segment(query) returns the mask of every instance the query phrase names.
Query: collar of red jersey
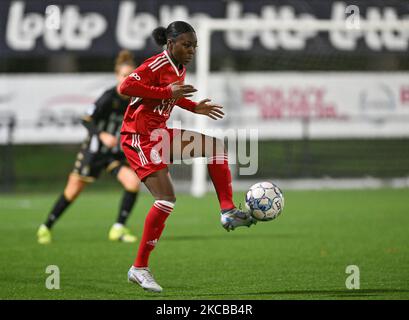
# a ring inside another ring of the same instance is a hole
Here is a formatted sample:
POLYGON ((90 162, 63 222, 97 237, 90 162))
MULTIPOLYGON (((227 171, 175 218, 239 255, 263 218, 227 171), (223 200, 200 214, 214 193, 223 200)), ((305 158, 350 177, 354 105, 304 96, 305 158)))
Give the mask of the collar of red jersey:
POLYGON ((179 73, 179 71, 177 67, 172 60, 169 55, 168 51, 167 50, 163 50, 165 51, 163 52, 166 57, 172 66, 178 76, 182 76, 185 71, 185 68, 183 68, 181 73, 179 73))

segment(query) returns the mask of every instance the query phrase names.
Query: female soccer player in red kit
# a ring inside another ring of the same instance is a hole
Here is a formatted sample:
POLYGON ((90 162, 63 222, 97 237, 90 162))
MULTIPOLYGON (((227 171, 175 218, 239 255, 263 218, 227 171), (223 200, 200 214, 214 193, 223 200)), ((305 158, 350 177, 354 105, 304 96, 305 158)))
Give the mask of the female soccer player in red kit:
POLYGON ((155 201, 146 218, 142 237, 136 259, 128 274, 128 280, 137 283, 147 291, 161 292, 162 288, 155 281, 148 267, 149 255, 157 243, 165 226, 165 221, 173 210, 176 199, 164 154, 166 151, 170 156, 170 160, 186 158, 186 147, 189 146, 189 157, 206 157, 208 161, 208 171, 215 188, 220 204, 222 226, 229 231, 240 226, 249 226, 256 222, 248 213, 240 211, 235 207, 232 198, 231 175, 223 141, 197 132, 167 128, 166 123, 174 106, 176 105, 191 112, 207 116, 215 120, 223 117, 222 107, 206 99, 196 103, 188 99, 196 90, 190 85, 184 85, 186 71, 185 66, 191 61, 195 53, 197 42, 195 31, 187 22, 175 21, 166 28, 160 27, 153 31, 153 37, 158 44, 167 47, 163 52, 148 59, 123 81, 119 88, 119 93, 132 97, 124 117, 121 134, 121 144, 129 163, 154 197, 155 201), (160 129, 159 139, 162 143, 158 151, 158 129, 160 129), (182 135, 191 139, 179 139, 182 135))

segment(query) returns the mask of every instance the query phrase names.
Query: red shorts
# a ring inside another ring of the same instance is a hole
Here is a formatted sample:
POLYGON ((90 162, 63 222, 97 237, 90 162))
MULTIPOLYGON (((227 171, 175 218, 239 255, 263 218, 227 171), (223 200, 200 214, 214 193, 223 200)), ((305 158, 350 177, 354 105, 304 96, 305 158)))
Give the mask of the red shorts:
POLYGON ((125 133, 121 134, 121 145, 125 155, 130 165, 141 180, 153 173, 167 167, 167 165, 171 163, 170 156, 170 147, 174 138, 181 133, 180 129, 165 128, 158 131, 158 134, 154 135, 146 135, 134 133, 125 133))

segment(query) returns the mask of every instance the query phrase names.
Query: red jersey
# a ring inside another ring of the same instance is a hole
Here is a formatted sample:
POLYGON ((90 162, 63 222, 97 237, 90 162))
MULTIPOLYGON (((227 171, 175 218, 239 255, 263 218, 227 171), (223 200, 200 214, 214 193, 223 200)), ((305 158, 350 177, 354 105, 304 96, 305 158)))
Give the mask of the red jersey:
POLYGON ((166 122, 169 118, 173 107, 177 105, 192 112, 197 103, 185 98, 176 99, 172 98, 172 92, 169 85, 176 82, 184 83, 186 69, 183 65, 179 69, 171 59, 168 52, 166 50, 161 53, 146 60, 127 77, 122 83, 120 87, 120 93, 132 97, 124 116, 121 132, 122 134, 126 133, 149 134, 154 130, 158 128, 166 128, 166 122))

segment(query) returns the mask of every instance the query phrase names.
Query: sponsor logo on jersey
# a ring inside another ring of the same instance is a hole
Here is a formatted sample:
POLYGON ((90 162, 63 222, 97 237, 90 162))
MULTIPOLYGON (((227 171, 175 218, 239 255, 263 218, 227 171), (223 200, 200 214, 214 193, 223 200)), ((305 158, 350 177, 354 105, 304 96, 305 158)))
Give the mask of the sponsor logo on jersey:
POLYGON ((164 116, 166 117, 171 115, 170 114, 175 104, 177 99, 173 98, 169 99, 163 99, 161 103, 161 105, 159 105, 154 108, 154 112, 164 116))

